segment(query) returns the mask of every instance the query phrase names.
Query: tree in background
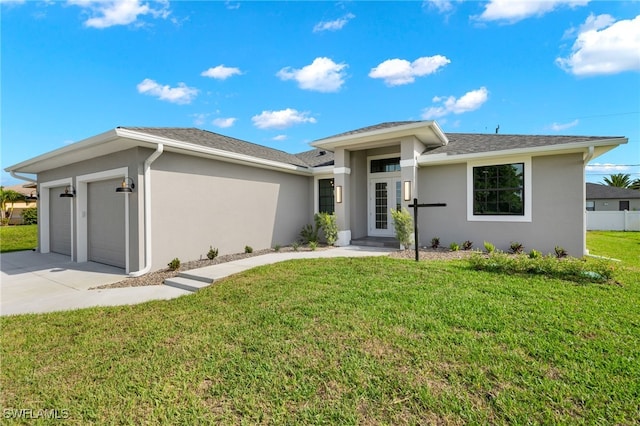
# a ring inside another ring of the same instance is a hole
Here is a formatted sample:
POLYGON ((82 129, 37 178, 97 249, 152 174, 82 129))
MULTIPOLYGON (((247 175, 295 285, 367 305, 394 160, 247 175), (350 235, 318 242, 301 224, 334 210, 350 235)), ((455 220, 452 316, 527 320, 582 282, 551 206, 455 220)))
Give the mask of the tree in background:
POLYGON ((24 195, 16 191, 12 190, 5 190, 3 186, 0 186, 0 207, 2 211, 2 217, 0 221, 0 225, 5 225, 9 223, 12 217, 14 209, 14 203, 18 201, 22 200, 26 197, 24 195))
POLYGON ((604 183, 609 186, 623 188, 628 188, 631 184, 631 179, 629 174, 613 174, 608 177, 604 177, 604 183))
POLYGON ((629 188, 631 189, 640 190, 640 178, 636 178, 630 185, 629 188))

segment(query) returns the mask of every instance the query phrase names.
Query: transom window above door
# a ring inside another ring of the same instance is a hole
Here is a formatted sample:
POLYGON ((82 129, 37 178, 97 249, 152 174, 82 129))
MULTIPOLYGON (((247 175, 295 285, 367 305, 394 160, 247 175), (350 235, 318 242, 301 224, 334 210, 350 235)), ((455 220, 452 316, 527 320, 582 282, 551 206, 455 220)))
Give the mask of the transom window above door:
POLYGON ((401 171, 400 162, 400 157, 393 157, 395 158, 390 158, 372 159, 370 162, 370 173, 378 173, 399 172, 401 171))

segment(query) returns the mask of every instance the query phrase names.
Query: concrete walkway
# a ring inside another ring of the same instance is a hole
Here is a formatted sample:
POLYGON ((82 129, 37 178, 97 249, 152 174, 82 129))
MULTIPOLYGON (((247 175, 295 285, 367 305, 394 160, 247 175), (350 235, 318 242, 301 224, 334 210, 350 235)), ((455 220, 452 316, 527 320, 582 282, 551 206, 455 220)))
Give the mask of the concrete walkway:
POLYGON ((82 263, 71 262, 69 257, 53 253, 45 254, 28 251, 1 254, 0 259, 0 316, 28 313, 41 313, 98 306, 112 306, 136 304, 152 300, 170 299, 185 295, 224 277, 259 266, 294 259, 332 257, 354 257, 386 255, 394 250, 368 247, 349 246, 317 251, 272 253, 187 271, 187 282, 193 285, 184 287, 167 285, 95 290, 89 288, 120 281, 126 278, 122 269, 92 262, 82 263))

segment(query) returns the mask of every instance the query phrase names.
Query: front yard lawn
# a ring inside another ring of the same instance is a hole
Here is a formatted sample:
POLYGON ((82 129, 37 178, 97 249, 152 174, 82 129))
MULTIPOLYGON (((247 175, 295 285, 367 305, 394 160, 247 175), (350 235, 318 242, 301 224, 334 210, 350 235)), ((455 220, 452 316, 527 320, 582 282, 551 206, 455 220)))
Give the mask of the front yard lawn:
POLYGON ((30 250, 37 247, 37 225, 22 225, 18 226, 4 226, 0 227, 0 253, 24 250, 30 250))
MULTIPOLYGON (((640 420, 640 284, 632 258, 623 261, 618 284, 580 284, 539 276, 525 277, 473 271, 465 261, 416 262, 389 258, 318 259, 292 261, 258 268, 229 278, 188 297, 133 306, 1 318, 1 405, 3 409, 64 410, 70 423, 193 424, 199 423, 370 424, 526 424, 637 424, 640 420)), ((593 254, 616 256, 593 248, 593 254)))

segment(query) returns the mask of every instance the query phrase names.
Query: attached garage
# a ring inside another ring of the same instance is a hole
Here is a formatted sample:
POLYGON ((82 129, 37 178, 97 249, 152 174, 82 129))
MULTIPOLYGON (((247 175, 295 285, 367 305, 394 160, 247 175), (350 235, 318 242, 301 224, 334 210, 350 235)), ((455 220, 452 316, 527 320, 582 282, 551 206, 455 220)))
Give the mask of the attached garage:
POLYGON ((126 257, 125 200, 126 196, 115 192, 115 188, 119 186, 122 178, 91 182, 87 183, 87 238, 88 260, 122 268, 126 268, 126 257))
POLYGON ((60 197, 60 194, 64 193, 65 186, 55 187, 49 189, 49 198, 50 202, 49 209, 49 239, 50 251, 61 254, 71 256, 72 227, 71 220, 71 213, 73 198, 64 197, 60 197))

